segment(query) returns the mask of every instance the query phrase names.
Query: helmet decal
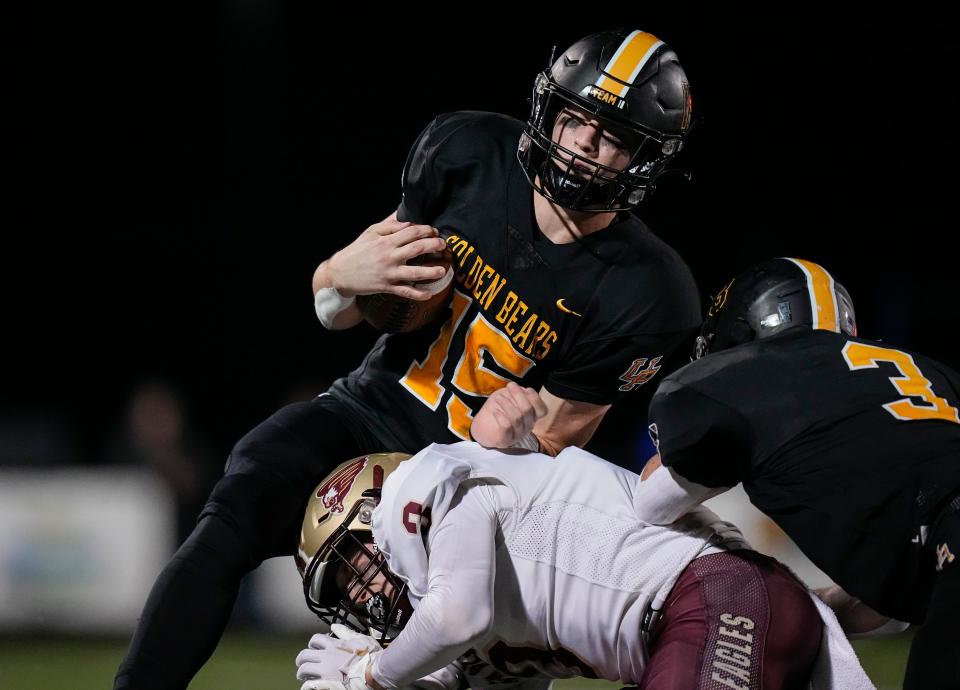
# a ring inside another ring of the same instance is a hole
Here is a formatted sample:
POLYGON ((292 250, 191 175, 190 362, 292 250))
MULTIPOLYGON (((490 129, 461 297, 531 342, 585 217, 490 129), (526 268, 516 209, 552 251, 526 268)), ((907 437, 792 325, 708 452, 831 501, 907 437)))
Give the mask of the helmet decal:
POLYGON ((835 282, 831 274, 821 266, 811 261, 784 257, 789 261, 799 267, 805 276, 810 300, 812 320, 812 328, 840 333, 838 305, 835 282))
POLYGON ((344 509, 344 501, 357 478, 367 465, 367 456, 355 460, 330 477, 317 489, 316 496, 321 499, 323 506, 333 513, 342 513, 344 509))
POLYGON ((731 281, 719 291, 717 295, 713 298, 713 302, 709 308, 708 312, 708 316, 716 316, 725 305, 729 296, 729 292, 736 279, 731 279, 731 281))
POLYGON ((634 80, 651 57, 664 43, 651 34, 636 30, 628 35, 624 40, 603 69, 603 73, 595 83, 595 87, 619 97, 624 97, 634 80))
POLYGON ((615 107, 622 110, 626 107, 626 101, 618 96, 595 85, 587 85, 583 90, 580 95, 586 98, 596 100, 608 105, 615 107))
POLYGON ((692 117, 693 106, 692 105, 692 96, 690 90, 689 83, 685 82, 683 84, 684 99, 685 105, 683 117, 681 124, 681 130, 685 131, 689 128, 692 117))

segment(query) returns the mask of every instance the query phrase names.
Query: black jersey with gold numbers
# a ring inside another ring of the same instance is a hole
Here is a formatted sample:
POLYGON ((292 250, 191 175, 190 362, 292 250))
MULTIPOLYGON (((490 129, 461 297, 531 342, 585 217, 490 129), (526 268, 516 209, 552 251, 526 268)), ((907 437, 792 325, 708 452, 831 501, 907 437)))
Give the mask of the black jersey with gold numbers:
POLYGON ((960 488, 960 376, 933 360, 878 343, 821 330, 797 329, 776 337, 721 351, 694 362, 662 380, 649 409, 663 464, 690 480, 714 488, 742 483, 753 504, 775 520, 811 559, 847 591, 883 614, 914 623, 922 620, 934 572, 931 552, 921 548, 922 531, 960 488))
POLYGON ((447 317, 414 333, 383 335, 358 369, 334 383, 329 393, 344 401, 389 450, 414 452, 431 442, 451 442, 469 438, 470 421, 488 396, 511 380, 536 389, 542 386, 560 398, 609 405, 626 396, 651 395, 653 386, 643 386, 656 375, 664 359, 691 335, 699 322, 699 302, 694 281, 683 260, 632 214, 620 213, 613 225, 570 244, 554 244, 540 233, 533 216, 533 191, 515 155, 523 123, 501 114, 460 112, 438 116, 421 134, 411 150, 403 172, 403 197, 397 218, 437 227, 454 255, 455 288, 447 317))

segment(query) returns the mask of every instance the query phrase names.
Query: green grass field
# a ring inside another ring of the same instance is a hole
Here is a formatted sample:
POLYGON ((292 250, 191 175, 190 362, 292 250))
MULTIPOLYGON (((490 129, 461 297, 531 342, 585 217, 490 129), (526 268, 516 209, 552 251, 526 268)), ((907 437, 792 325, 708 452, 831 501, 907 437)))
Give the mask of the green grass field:
MULTIPOLYGON (((68 688, 72 690, 105 690, 111 687, 113 675, 126 646, 126 641, 52 638, 23 639, 0 638, 0 689, 5 690, 45 690, 55 688, 68 688)), ((190 686, 191 690, 297 690, 298 684, 294 677, 294 658, 308 638, 303 635, 293 637, 233 633, 226 637, 210 661, 190 686)), ((868 673, 880 690, 899 688, 902 680, 910 637, 909 633, 885 638, 855 642, 855 646, 868 673)), ((611 690, 622 685, 596 681, 570 680, 557 683, 559 690, 611 690)))

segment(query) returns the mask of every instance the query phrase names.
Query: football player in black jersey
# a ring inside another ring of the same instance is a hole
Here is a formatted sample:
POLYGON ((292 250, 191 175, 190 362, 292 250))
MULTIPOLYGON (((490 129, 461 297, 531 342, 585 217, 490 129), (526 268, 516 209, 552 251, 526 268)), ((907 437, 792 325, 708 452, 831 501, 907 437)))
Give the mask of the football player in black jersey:
POLYGON ((383 335, 359 367, 313 401, 282 408, 236 444, 192 534, 157 579, 114 688, 183 688, 213 651, 227 621, 242 576, 267 558, 294 553, 307 492, 344 459, 388 449, 414 453, 428 444, 473 438, 491 447, 529 447, 555 454, 565 446, 586 444, 608 408, 620 399, 650 394, 647 383, 700 324, 696 286, 684 261, 631 213, 681 147, 690 123, 691 101, 686 78, 674 52, 655 36, 639 31, 621 30, 592 35, 577 42, 536 79, 530 120, 525 123, 494 113, 460 112, 437 116, 414 143, 404 167, 400 207, 316 268, 313 283, 318 316, 328 329, 348 328, 361 320, 354 296, 386 292, 419 300, 430 295, 414 282, 441 279, 444 268, 406 265, 409 259, 447 247, 452 254, 454 290, 447 317, 414 332, 383 335))
POLYGON ((696 360, 662 380, 650 406, 651 429, 660 454, 645 470, 637 503, 642 518, 666 524, 697 503, 741 482, 754 505, 774 519, 808 556, 842 588, 827 592, 828 603, 840 604, 838 613, 853 632, 904 629, 895 622, 924 623, 916 635, 908 664, 906 688, 960 688, 960 565, 957 561, 960 540, 960 375, 930 358, 858 337, 852 302, 846 290, 822 267, 810 261, 780 258, 764 262, 733 279, 714 299, 697 342, 696 360))

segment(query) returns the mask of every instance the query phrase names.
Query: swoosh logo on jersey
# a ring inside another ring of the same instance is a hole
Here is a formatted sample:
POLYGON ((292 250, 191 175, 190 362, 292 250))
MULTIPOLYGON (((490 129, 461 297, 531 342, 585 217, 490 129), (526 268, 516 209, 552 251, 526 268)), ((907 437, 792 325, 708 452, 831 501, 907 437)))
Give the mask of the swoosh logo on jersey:
POLYGON ((582 317, 582 315, 568 308, 564 303, 565 298, 561 298, 556 301, 556 306, 562 311, 574 315, 578 317, 582 317))

